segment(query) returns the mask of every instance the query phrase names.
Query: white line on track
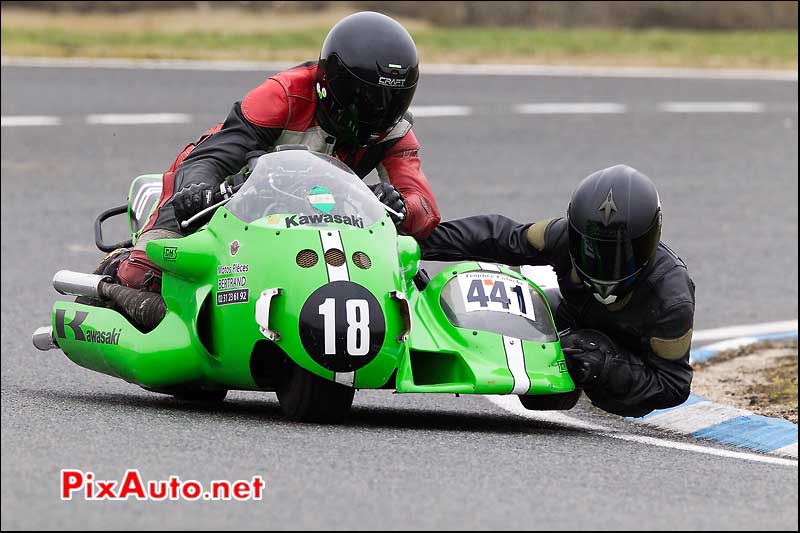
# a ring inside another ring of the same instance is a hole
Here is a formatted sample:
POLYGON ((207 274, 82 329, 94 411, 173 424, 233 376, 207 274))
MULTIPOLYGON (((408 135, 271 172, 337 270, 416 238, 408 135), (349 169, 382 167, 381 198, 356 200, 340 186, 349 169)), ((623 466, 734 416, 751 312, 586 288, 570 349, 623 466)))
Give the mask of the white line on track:
POLYGON ((54 116, 2 116, 0 119, 0 126, 5 127, 16 127, 39 126, 57 126, 61 124, 61 118, 54 116))
MULTIPOLYGON (((604 114, 623 114, 629 111, 625 104, 612 102, 554 102, 552 103, 527 103, 513 106, 513 113, 525 115, 550 115, 573 114, 583 115, 604 114)), ((89 125, 142 125, 185 124, 193 121, 193 115, 181 113, 110 113, 106 114, 91 114, 84 117, 84 122, 89 125)), ((660 111, 671 113, 759 113, 766 111, 766 104, 758 102, 663 102, 657 105, 660 111)), ((462 105, 420 105, 411 107, 412 114, 419 118, 463 117, 472 115, 475 111, 473 107, 462 105)), ((2 127, 45 126, 59 126, 63 124, 62 116, 19 116, 2 116, 2 127)))
POLYGON ((793 332, 798 331, 798 319, 793 320, 757 324, 743 325, 703 330, 697 331, 693 333, 692 343, 713 341, 729 339, 740 337, 764 335, 793 332))
POLYGON ((441 117, 464 116, 472 115, 472 108, 468 106, 452 105, 422 105, 420 106, 411 106, 410 110, 414 117, 441 117))
POLYGON ((514 112, 521 114, 612 114, 625 113, 627 109, 625 105, 620 103, 602 102, 579 102, 577 103, 531 103, 514 106, 514 112))
POLYGON ((794 460, 735 451, 668 440, 632 434, 618 433, 607 427, 576 419, 559 412, 545 411, 529 411, 522 406, 516 396, 511 395, 503 396, 485 396, 489 401, 508 412, 528 419, 556 424, 561 426, 585 430, 594 432, 604 437, 654 446, 736 459, 787 466, 798 467, 798 462, 794 460))
POLYGON ((148 113, 134 114, 92 114, 87 116, 85 120, 87 124, 94 125, 137 125, 160 124, 182 124, 191 122, 192 116, 187 114, 175 113, 148 113))
POLYGON ((694 79, 753 80, 776 81, 798 81, 798 70, 757 70, 681 68, 614 67, 593 67, 562 65, 487 64, 466 65, 462 64, 431 64, 420 66, 423 74, 490 76, 591 77, 612 78, 661 78, 694 79))
POLYGON ((764 111, 765 107, 763 103, 755 102, 663 102, 658 105, 661 111, 673 113, 759 113, 764 111))
MULTIPOLYGON (((562 66, 546 65, 502 64, 423 64, 421 68, 423 75, 505 76, 599 77, 608 78, 658 78, 752 80, 798 82, 798 70, 766 70, 675 68, 607 67, 562 66)), ((281 71, 296 65, 296 63, 278 62, 216 61, 190 60, 144 60, 117 58, 65 58, 19 57, 2 56, 0 63, 4 66, 59 68, 100 68, 223 71, 258 71, 262 72, 281 71)))

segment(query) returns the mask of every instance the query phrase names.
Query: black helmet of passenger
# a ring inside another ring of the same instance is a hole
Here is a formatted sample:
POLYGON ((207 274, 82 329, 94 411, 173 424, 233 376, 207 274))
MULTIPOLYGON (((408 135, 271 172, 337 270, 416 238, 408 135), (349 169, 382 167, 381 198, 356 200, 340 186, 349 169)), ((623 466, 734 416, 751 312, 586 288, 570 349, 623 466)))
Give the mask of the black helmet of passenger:
POLYGON ((396 126, 408 109, 416 89, 419 74, 417 49, 410 35, 398 22, 387 16, 373 12, 359 12, 342 19, 331 29, 322 46, 316 78, 316 89, 318 101, 316 116, 323 129, 345 143, 359 146, 377 142, 396 126))
POLYGON ((597 301, 608 305, 632 291, 641 274, 654 255, 660 239, 662 218, 659 196, 655 186, 647 176, 626 165, 618 165, 593 173, 584 179, 573 193, 568 210, 569 232, 569 247, 572 264, 579 278, 591 288, 597 301))

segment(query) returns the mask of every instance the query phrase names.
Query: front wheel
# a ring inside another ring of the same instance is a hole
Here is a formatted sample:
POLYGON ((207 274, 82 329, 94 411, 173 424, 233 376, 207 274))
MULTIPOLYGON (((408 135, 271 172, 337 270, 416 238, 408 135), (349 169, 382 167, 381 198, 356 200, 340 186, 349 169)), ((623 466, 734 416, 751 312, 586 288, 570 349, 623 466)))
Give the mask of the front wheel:
POLYGON ((281 384, 277 390, 277 396, 283 413, 293 421, 328 423, 339 423, 344 420, 351 407, 355 389, 322 378, 296 365, 292 364, 281 384))
POLYGON ((571 392, 548 395, 537 395, 519 396, 520 401, 525 408, 529 410, 537 410, 541 411, 548 410, 568 410, 574 407, 580 398, 582 388, 577 388, 571 392))

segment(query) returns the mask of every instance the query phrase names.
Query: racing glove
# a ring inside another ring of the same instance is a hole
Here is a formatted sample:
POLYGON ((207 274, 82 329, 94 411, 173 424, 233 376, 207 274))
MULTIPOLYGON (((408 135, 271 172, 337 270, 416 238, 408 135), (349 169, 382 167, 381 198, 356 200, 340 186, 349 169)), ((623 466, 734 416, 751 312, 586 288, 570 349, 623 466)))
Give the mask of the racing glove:
POLYGON ((219 202, 224 198, 220 188, 207 183, 198 183, 183 187, 180 191, 173 196, 172 203, 177 222, 182 222, 187 220, 204 209, 219 202))
POLYGON ((385 205, 400 215, 399 217, 390 212, 391 218, 396 226, 401 224, 407 215, 407 210, 405 202, 400 192, 394 186, 389 183, 381 182, 377 184, 369 186, 378 199, 385 205))
POLYGON ((561 337, 561 343, 569 374, 577 386, 586 387, 601 382, 606 378, 605 373, 607 362, 611 360, 617 352, 612 340, 600 331, 584 329, 571 332, 561 337))

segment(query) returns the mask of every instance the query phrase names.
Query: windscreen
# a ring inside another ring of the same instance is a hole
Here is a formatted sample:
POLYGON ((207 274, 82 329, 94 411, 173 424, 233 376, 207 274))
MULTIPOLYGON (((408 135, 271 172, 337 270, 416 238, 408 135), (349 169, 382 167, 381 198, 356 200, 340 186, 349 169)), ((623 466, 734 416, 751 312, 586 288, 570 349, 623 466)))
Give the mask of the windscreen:
POLYGON ((370 226, 385 216, 385 210, 370 189, 347 167, 337 160, 326 155, 304 150, 285 150, 264 155, 259 158, 249 178, 226 206, 229 211, 244 222, 250 223, 265 217, 280 216, 286 218, 286 228, 334 224, 342 224, 358 228, 370 226))
POLYGON ((549 311, 543 297, 527 282, 499 272, 473 271, 459 274, 448 282, 442 290, 440 302, 444 312, 450 322, 457 327, 476 330, 487 331, 535 342, 554 342, 558 340, 549 311))

